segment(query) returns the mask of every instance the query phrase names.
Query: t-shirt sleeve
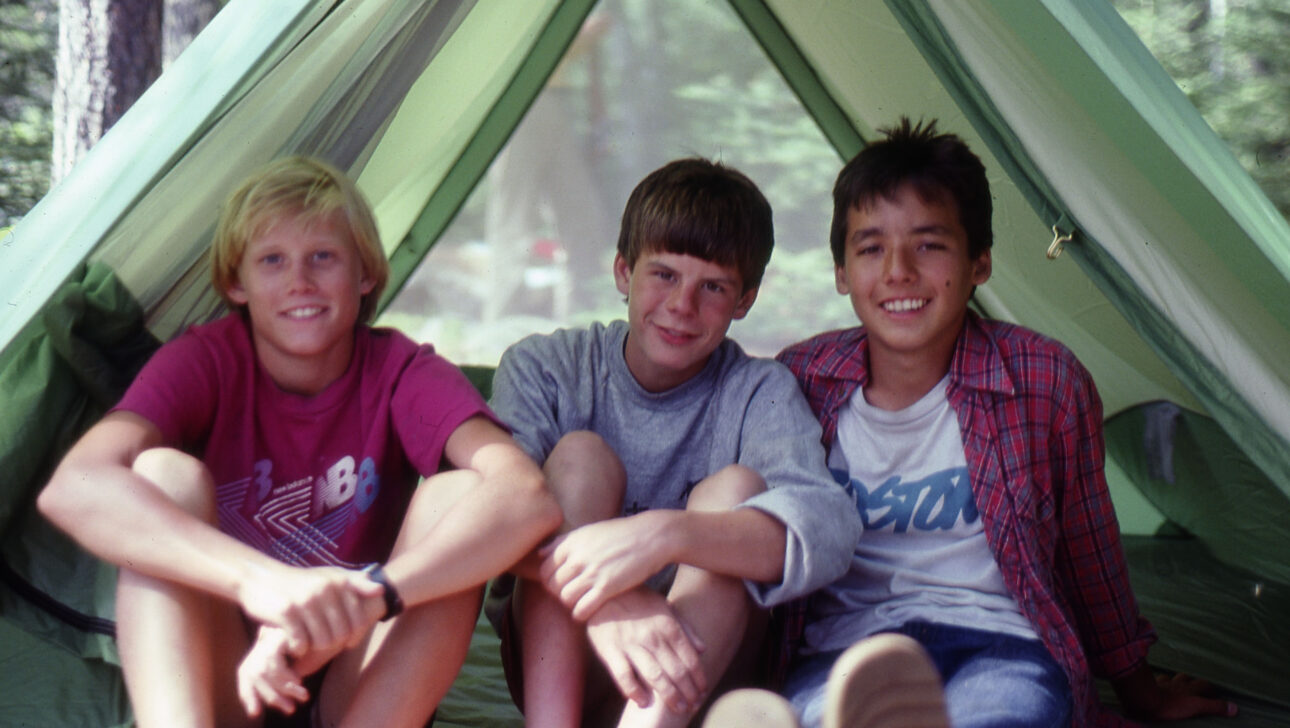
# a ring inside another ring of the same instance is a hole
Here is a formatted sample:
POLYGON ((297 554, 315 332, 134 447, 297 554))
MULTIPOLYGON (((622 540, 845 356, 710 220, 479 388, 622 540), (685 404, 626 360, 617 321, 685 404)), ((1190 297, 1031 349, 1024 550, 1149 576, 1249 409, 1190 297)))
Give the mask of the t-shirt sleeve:
POLYGON ((561 392, 556 371, 560 366, 561 359, 542 349, 554 343, 549 337, 529 337, 508 348, 503 355, 494 377, 490 405, 510 429, 518 445, 537 463, 543 463, 560 438, 562 426, 558 420, 561 392))
POLYGON ((393 420, 408 459, 423 477, 439 472, 446 442, 456 429, 470 418, 478 415, 502 425, 461 370, 426 346, 421 346, 402 373, 393 393, 393 420))
POLYGON ((216 364, 205 346, 195 335, 185 334, 161 347, 147 362, 112 411, 128 411, 144 417, 158 427, 166 444, 183 449, 190 449, 205 441, 214 416, 219 388, 216 382, 216 364))
POLYGON ((778 584, 747 583, 750 592, 760 605, 769 606, 802 596, 837 579, 847 571, 863 527, 853 501, 828 473, 819 427, 789 370, 776 363, 760 381, 746 407, 739 462, 763 475, 768 490, 746 501, 742 507, 754 507, 775 517, 786 526, 787 536, 783 580, 778 584))

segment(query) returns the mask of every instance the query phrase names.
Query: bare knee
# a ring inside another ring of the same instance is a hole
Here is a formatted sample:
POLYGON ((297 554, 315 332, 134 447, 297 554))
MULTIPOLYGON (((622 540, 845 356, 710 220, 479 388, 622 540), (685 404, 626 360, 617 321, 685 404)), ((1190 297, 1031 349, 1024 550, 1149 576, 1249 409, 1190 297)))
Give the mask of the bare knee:
POLYGON ((693 490, 687 501, 687 509, 704 511, 727 510, 762 492, 767 490, 764 478, 757 472, 743 465, 733 464, 723 468, 716 473, 700 481, 693 490))
POLYGON ((563 436, 549 455, 543 467, 549 488, 564 512, 567 526, 577 526, 614 517, 619 514, 626 485, 626 472, 616 453, 598 434, 588 431, 574 431, 563 436))
POLYGON ((152 448, 139 454, 133 464, 133 471, 148 481, 187 512, 209 523, 215 523, 217 519, 214 482, 209 470, 200 460, 184 452, 170 448, 152 448))

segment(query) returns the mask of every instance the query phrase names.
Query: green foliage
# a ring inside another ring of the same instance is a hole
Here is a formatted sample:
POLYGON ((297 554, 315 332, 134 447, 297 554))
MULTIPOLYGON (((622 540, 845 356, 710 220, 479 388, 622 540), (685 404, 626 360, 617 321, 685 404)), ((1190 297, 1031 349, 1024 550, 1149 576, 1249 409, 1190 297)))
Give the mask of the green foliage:
POLYGON ((55 74, 54 61, 57 27, 57 10, 54 0, 31 0, 27 2, 0 2, 0 227, 12 225, 36 203, 48 188, 52 139, 51 96, 55 74))
POLYGON ((750 36, 745 26, 723 1, 700 3, 678 0, 606 0, 600 4, 631 26, 632 46, 639 61, 611 71, 610 88, 645 88, 647 93, 625 95, 614 113, 619 116, 665 115, 668 122, 649 125, 667 132, 659 145, 665 149, 686 149, 730 163, 755 179, 775 208, 778 246, 802 250, 824 244, 830 206, 827 192, 842 163, 779 74, 750 36), (659 65, 646 76, 640 69, 645 63, 659 65), (666 88, 651 88, 660 78, 671 81, 666 88), (810 235, 792 235, 792 231, 811 230, 810 235))
POLYGON ((1284 216, 1290 219, 1290 58, 1286 53, 1286 38, 1290 37, 1290 8, 1281 0, 1112 0, 1117 9, 1161 63, 1218 135, 1227 142, 1233 153, 1284 216))

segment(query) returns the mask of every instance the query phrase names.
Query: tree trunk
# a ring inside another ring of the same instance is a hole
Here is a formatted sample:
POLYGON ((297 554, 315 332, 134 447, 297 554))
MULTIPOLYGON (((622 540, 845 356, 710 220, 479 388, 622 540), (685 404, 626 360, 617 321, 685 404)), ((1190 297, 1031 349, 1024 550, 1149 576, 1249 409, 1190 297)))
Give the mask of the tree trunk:
POLYGON ((164 19, 162 34, 163 50, 163 68, 167 68, 214 16, 222 6, 219 0, 165 0, 164 19))
POLYGON ((161 72, 162 0, 60 0, 56 90, 54 94, 54 133, 51 184, 56 184, 120 117, 161 72))

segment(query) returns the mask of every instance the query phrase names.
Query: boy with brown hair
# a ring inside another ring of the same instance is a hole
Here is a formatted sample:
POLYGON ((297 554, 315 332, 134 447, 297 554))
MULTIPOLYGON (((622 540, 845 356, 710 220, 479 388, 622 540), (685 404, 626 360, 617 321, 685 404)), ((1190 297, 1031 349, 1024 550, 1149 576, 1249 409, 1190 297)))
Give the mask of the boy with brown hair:
POLYGON ((778 358, 792 369, 821 423, 831 471, 850 493, 866 527, 847 574, 812 597, 803 646, 784 690, 806 726, 830 725, 858 708, 851 686, 863 693, 864 672, 834 667, 857 664, 851 652, 866 650, 873 635, 901 635, 925 648, 940 675, 951 724, 962 726, 1094 726, 1123 722, 1099 704, 1093 676, 1109 678, 1129 715, 1154 720, 1235 712, 1235 705, 1200 696, 1186 678, 1157 683, 1145 660, 1155 634, 1136 609, 1103 470, 1102 409, 1092 378, 1065 346, 1022 327, 982 318, 967 309, 971 294, 991 276, 991 198, 983 164, 958 137, 904 120, 883 139, 868 146, 842 169, 835 186, 831 241, 838 293, 849 296, 862 327, 826 333, 786 349, 778 358))
POLYGON ((860 527, 848 497, 828 478, 817 425, 788 371, 774 361, 750 358, 725 334, 733 320, 742 318, 752 306, 773 246, 771 207, 746 175, 703 159, 681 159, 652 172, 634 189, 625 207, 613 270, 618 290, 626 296, 628 320, 527 338, 506 351, 496 373, 492 405, 525 451, 541 465, 566 517, 559 537, 516 571, 524 578, 511 600, 503 596, 497 619, 513 693, 530 726, 624 725, 686 725, 714 690, 742 647, 753 653, 765 617, 758 609, 804 594, 836 578, 845 569, 860 527))
POLYGON ((266 706, 291 713, 320 725, 424 725, 461 667, 473 630, 483 582, 512 565, 560 523, 559 511, 538 470, 516 446, 457 368, 397 332, 368 327, 389 271, 369 207, 350 179, 319 160, 289 156, 256 172, 231 196, 220 221, 211 254, 214 286, 235 312, 187 332, 158 350, 114 409, 71 448, 38 500, 41 511, 91 552, 121 567, 117 593, 118 641, 126 683, 139 726, 258 725, 266 706), (303 679, 326 666, 311 690, 303 679))

